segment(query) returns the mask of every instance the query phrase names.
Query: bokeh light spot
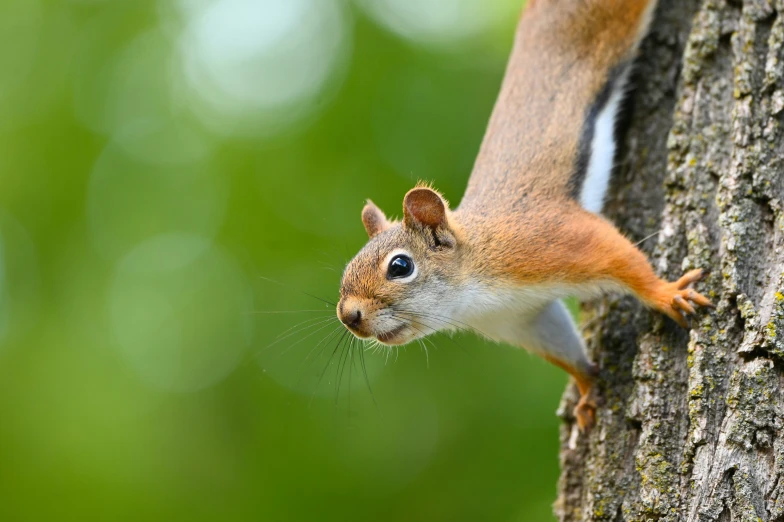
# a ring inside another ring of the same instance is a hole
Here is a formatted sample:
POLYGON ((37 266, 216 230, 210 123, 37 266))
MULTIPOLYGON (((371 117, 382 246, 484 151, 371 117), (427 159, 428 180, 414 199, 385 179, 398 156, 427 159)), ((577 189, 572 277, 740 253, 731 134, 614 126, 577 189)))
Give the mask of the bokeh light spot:
POLYGON ((0 32, 7 41, 14 41, 14 46, 6 45, 0 46, 0 70, 5 71, 0 77, 0 100, 6 99, 11 91, 21 87, 24 83, 35 62, 34 58, 36 54, 42 15, 40 5, 37 0, 4 0, 0 5, 0 32))
POLYGON ((184 25, 180 43, 182 76, 184 80, 183 93, 191 97, 196 111, 210 128, 222 133, 265 134, 278 132, 312 113, 316 106, 316 96, 322 103, 326 88, 335 86, 344 71, 349 52, 349 20, 344 4, 335 0, 211 0, 181 2, 184 25))
POLYGON ((174 45, 161 31, 155 30, 130 35, 130 41, 126 43, 127 36, 123 35, 124 20, 120 13, 109 11, 102 14, 84 28, 76 50, 75 65, 79 73, 73 86, 75 112, 80 121, 94 132, 110 135, 118 128, 137 119, 149 118, 169 112, 170 103, 170 84, 167 77, 174 45), (109 38, 117 39, 122 47, 101 45, 109 38))
POLYGON ((172 165, 150 164, 139 161, 130 156, 118 144, 110 143, 97 160, 89 184, 87 205, 91 242, 104 257, 114 260, 127 253, 131 247, 156 234, 181 232, 211 237, 216 233, 224 218, 228 195, 228 185, 211 161, 204 161, 172 165))
POLYGON ((246 278, 234 260, 203 237, 183 235, 168 235, 153 238, 139 245, 118 264, 110 292, 110 308, 112 328, 120 351, 132 368, 146 381, 157 388, 181 392, 194 391, 217 383, 229 374, 241 360, 252 339, 252 325, 248 312, 253 304, 246 278))
POLYGON ((489 2, 485 0, 358 0, 359 3, 375 21, 389 30, 413 42, 439 46, 474 37, 486 31, 520 10, 520 1, 489 2))
POLYGON ((170 36, 160 29, 146 31, 134 37, 118 51, 113 52, 95 43, 107 39, 107 33, 122 22, 112 12, 101 16, 84 31, 77 53, 76 66, 83 73, 73 87, 75 112, 80 121, 94 132, 110 136, 129 155, 150 163, 174 163, 200 160, 212 152, 215 146, 214 139, 194 119, 181 101, 174 97, 171 75, 174 42, 170 36))
POLYGON ((25 91, 24 87, 36 63, 39 48, 42 14, 40 4, 37 0, 4 0, 0 5, 0 34, 5 42, 0 48, 0 107, 3 117, 0 121, 0 130, 18 123, 30 112, 30 107, 20 102, 23 98, 29 105, 29 92, 25 91))

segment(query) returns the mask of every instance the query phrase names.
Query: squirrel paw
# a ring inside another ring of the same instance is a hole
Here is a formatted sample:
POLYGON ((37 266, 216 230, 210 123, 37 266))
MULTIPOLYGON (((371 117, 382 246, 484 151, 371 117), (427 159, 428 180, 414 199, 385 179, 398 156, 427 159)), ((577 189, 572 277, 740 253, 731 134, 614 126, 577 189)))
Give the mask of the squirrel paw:
POLYGON ((596 404, 593 400, 589 398, 586 392, 580 399, 573 412, 577 422, 579 430, 583 433, 589 432, 595 423, 595 418, 596 404))
POLYGON ((711 308, 716 308, 708 298, 689 287, 689 286, 703 277, 703 272, 700 268, 688 272, 675 282, 664 284, 660 294, 662 297, 659 309, 674 320, 681 326, 685 328, 690 327, 685 316, 693 314, 696 312, 694 305, 711 308))

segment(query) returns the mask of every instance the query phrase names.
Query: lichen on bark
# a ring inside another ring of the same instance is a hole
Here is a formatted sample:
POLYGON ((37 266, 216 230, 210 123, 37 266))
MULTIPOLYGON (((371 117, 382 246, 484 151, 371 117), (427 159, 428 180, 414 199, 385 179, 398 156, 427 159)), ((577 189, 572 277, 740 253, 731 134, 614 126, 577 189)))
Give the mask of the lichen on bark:
POLYGON ((784 179, 782 121, 784 114, 784 0, 661 0, 653 26, 641 50, 618 169, 605 213, 631 238, 638 240, 659 232, 641 245, 660 275, 673 279, 688 269, 702 267, 710 273, 698 286, 717 303, 717 310, 697 316, 688 332, 626 297, 611 296, 585 305, 584 331, 601 374, 597 387, 597 426, 587 435, 579 434, 570 414, 577 392, 568 388, 562 404, 561 457, 562 473, 555 510, 560 521, 747 521, 784 522, 784 179))

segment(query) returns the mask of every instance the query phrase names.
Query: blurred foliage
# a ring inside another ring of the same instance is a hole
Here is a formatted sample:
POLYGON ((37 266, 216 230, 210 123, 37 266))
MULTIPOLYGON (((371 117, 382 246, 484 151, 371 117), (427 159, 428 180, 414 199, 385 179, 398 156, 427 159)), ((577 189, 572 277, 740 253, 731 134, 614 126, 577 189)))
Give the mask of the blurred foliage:
MULTIPOLYGON (((341 17, 340 54, 318 87, 280 107, 236 105, 221 117, 219 103, 194 100, 192 93, 210 82, 177 75, 178 53, 192 51, 170 3, 145 0, 4 1, 0 6, 0 112, 0 437, 0 521, 80 520, 459 521, 550 521, 557 476, 558 421, 554 414, 566 376, 521 350, 496 346, 469 335, 435 336, 427 354, 417 345, 393 353, 365 352, 367 381, 359 360, 332 358, 337 335, 320 342, 335 326, 333 310, 318 299, 335 300, 342 266, 365 241, 358 211, 368 196, 390 214, 399 214, 403 194, 418 178, 432 180, 454 203, 459 202, 501 79, 516 20, 517 1, 497 1, 510 14, 463 37, 418 41, 392 33, 355 3, 336 2, 341 17)), ((225 46, 244 49, 229 30, 225 46)), ((261 73, 238 81, 275 81, 261 73)), ((182 5, 210 3, 206 0, 181 0, 182 5)))

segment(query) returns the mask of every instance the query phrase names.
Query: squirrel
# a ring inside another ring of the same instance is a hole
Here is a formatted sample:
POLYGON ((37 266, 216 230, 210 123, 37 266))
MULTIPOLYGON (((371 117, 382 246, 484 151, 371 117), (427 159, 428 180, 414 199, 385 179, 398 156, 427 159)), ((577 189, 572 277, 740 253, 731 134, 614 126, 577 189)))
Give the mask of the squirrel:
POLYGON ((590 392, 598 371, 562 299, 569 296, 591 297, 609 290, 632 293, 644 304, 663 313, 687 328, 686 314, 695 314, 695 306, 713 307, 710 300, 690 287, 703 276, 700 269, 689 271, 674 283, 658 278, 645 255, 600 214, 615 155, 615 120, 624 96, 632 63, 652 18, 657 0, 529 0, 520 19, 504 79, 461 204, 452 211, 444 197, 430 186, 419 184, 404 196, 402 221, 392 222, 369 199, 360 216, 370 240, 348 264, 342 278, 336 315, 358 338, 373 338, 386 345, 402 345, 437 331, 469 328, 492 340, 526 348, 571 374, 581 396, 573 414, 581 431, 587 431, 595 422, 595 405, 590 392))

